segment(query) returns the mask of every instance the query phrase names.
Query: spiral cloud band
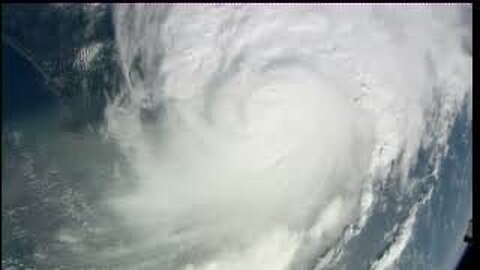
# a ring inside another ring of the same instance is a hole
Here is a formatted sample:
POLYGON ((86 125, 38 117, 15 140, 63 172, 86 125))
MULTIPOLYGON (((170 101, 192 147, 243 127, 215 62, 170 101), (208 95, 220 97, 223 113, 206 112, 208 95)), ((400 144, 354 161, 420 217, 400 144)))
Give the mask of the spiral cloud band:
POLYGON ((324 5, 272 6, 242 5, 208 6, 118 5, 115 10, 116 42, 125 79, 121 96, 111 102, 106 112, 108 134, 117 141, 134 170, 133 189, 121 195, 109 196, 106 200, 135 240, 122 254, 138 257, 146 269, 163 269, 314 269, 317 258, 342 237, 348 225, 365 223, 376 198, 371 186, 385 180, 393 161, 397 161, 403 192, 409 192, 410 181, 406 173, 415 162, 417 151, 436 133, 439 145, 444 143, 451 122, 463 99, 471 90, 471 56, 466 53, 461 42, 471 38, 462 26, 462 8, 445 6, 332 6, 324 5), (441 118, 430 128, 426 128, 431 114, 441 118), (442 100, 443 107, 434 108, 435 100, 442 100))

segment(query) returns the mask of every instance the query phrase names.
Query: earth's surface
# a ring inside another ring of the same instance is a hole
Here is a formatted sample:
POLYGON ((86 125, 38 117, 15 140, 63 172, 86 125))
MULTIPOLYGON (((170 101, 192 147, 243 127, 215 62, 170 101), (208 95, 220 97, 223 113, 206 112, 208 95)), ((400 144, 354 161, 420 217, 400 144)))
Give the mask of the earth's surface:
POLYGON ((2 5, 2 269, 216 269, 220 270, 319 269, 453 269, 465 247, 463 239, 472 210, 472 155, 471 120, 472 100, 471 7, 467 5, 177 5, 12 5, 2 5))

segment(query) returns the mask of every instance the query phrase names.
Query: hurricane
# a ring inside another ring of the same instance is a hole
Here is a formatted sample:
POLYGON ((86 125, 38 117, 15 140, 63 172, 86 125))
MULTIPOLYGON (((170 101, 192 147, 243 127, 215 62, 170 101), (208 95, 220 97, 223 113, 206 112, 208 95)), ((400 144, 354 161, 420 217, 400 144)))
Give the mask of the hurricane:
MULTIPOLYGON (((436 197, 442 178, 442 169, 453 146, 449 143, 460 115, 465 123, 471 122, 472 94, 471 31, 465 18, 471 10, 467 5, 358 5, 177 4, 112 4, 113 46, 119 71, 117 92, 107 95, 102 113, 104 118, 94 135, 83 135, 76 146, 59 150, 77 157, 69 165, 78 167, 99 154, 110 160, 108 178, 94 176, 84 194, 96 194, 94 200, 86 196, 77 199, 88 205, 77 219, 88 222, 63 224, 51 233, 61 245, 35 258, 39 270, 54 266, 60 269, 306 270, 333 269, 404 269, 413 259, 407 256, 426 208, 436 197), (116 150, 107 153, 105 144, 116 150)), ((100 163, 87 170, 97 171, 100 163)), ((96 45, 93 55, 99 51, 100 45, 96 45)))

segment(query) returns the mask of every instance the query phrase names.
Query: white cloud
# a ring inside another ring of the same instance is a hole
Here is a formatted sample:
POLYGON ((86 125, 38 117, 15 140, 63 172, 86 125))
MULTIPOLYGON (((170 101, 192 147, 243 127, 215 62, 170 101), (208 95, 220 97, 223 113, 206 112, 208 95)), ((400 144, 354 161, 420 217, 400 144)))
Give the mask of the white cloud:
MULTIPOLYGON (((469 60, 460 51, 455 36, 458 31, 455 8, 427 6, 396 7, 332 6, 305 7, 239 6, 180 6, 167 10, 162 6, 122 6, 117 7, 115 15, 118 46, 125 74, 130 74, 140 66, 142 76, 130 76, 125 89, 133 102, 126 105, 113 104, 107 109, 108 127, 136 169, 139 178, 136 189, 127 196, 109 199, 111 205, 146 246, 162 250, 155 259, 160 262, 187 257, 191 266, 203 265, 208 269, 283 269, 303 251, 322 250, 340 236, 344 227, 360 220, 363 225, 376 196, 370 192, 373 179, 382 179, 394 159, 403 153, 400 171, 406 173, 413 163, 425 131, 425 109, 431 106, 433 94, 445 97, 445 108, 454 109, 468 90, 469 60), (139 113, 146 97, 166 107, 157 131, 143 129, 139 113), (450 88, 431 90, 436 81, 448 83, 450 88), (427 57, 433 59, 433 72, 425 62, 427 57), (288 228, 277 234, 271 232, 278 228, 288 228), (299 248, 285 249, 282 245, 299 248), (178 244, 189 248, 178 249, 178 244)), ((386 258, 396 258, 408 240, 412 215, 403 235, 386 258)), ((441 120, 435 130, 445 133, 448 129, 441 120)), ((401 179, 409 186, 405 173, 401 179)), ((388 266, 393 259, 384 259, 388 266)))

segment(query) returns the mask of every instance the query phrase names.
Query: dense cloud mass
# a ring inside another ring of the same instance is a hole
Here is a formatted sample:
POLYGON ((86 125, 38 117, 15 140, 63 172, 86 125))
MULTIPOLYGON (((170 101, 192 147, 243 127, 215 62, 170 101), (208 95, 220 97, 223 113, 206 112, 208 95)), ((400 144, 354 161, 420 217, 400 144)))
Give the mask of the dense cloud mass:
POLYGON ((449 269, 454 257, 470 205, 468 172, 471 161, 472 60, 471 11, 470 5, 309 5, 239 5, 162 5, 158 4, 104 5, 55 4, 32 7, 10 5, 5 16, 8 43, 34 64, 53 92, 41 88, 32 74, 15 66, 29 66, 5 47, 6 65, 8 115, 2 125, 2 258, 2 268, 15 269, 290 270, 348 269, 449 269))
POLYGON ((110 196, 105 200, 137 242, 124 254, 156 254, 144 260, 145 265, 163 265, 165 269, 309 269, 315 266, 315 259, 341 237, 349 225, 357 224, 361 229, 376 198, 371 186, 385 180, 395 160, 403 193, 408 193, 412 184, 408 177, 409 168, 415 164, 417 152, 422 145, 445 143, 454 114, 471 88, 471 56, 465 47, 471 40, 471 34, 464 24, 464 8, 460 6, 300 6, 201 6, 120 5, 115 8, 116 40, 125 79, 122 96, 114 100, 107 109, 107 132, 120 146, 135 170, 134 189, 122 195, 110 196))

